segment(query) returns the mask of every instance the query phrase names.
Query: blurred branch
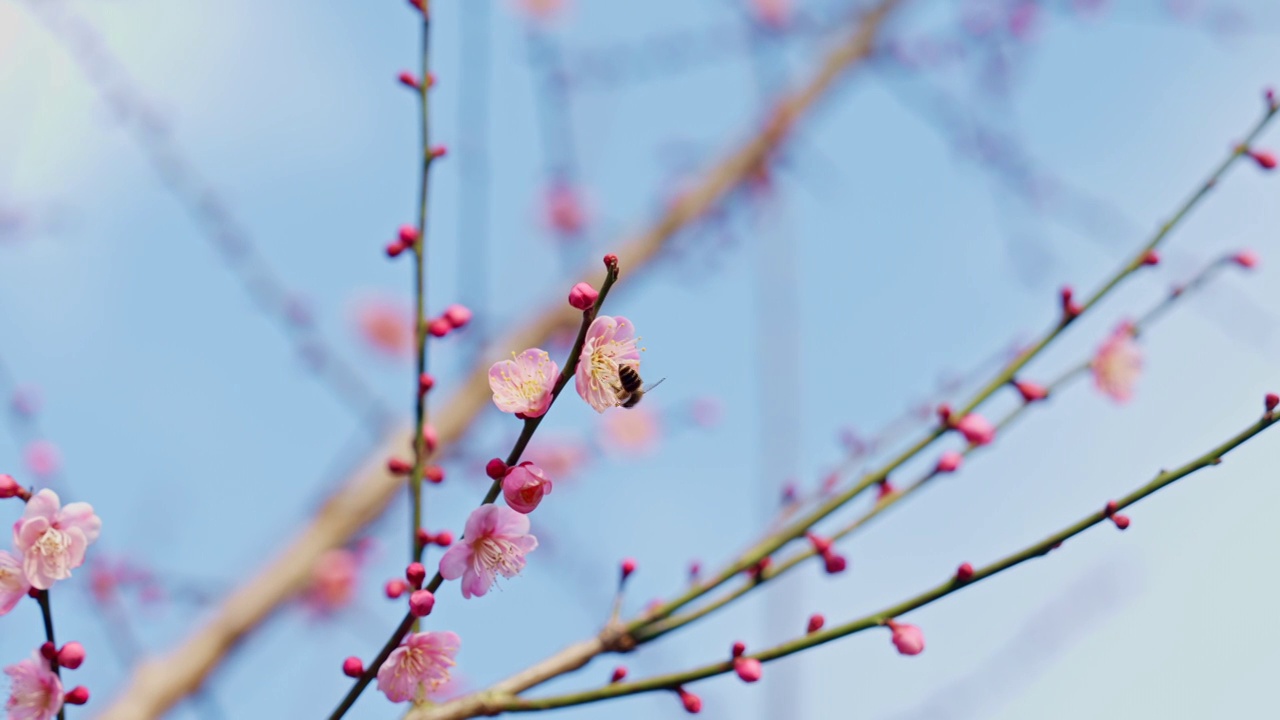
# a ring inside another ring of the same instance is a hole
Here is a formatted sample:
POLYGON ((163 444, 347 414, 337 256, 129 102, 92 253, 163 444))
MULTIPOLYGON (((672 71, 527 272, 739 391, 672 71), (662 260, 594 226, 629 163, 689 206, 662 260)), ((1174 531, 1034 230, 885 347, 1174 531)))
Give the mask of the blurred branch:
MULTIPOLYGON (((347 541, 388 506, 404 480, 386 472, 384 459, 399 452, 411 439, 408 429, 388 435, 364 468, 328 499, 313 518, 278 555, 226 598, 203 626, 172 652, 138 666, 113 704, 100 717, 104 720, 134 720, 159 716, 187 694, 197 689, 222 658, 242 639, 307 582, 312 565, 324 551, 347 541)), ((858 21, 850 37, 827 55, 811 79, 779 101, 771 122, 708 171, 701 182, 672 202, 655 223, 622 243, 616 253, 622 265, 634 271, 650 266, 671 237, 712 211, 735 188, 752 177, 785 141, 792 126, 834 90, 839 80, 871 55, 879 29, 902 0, 884 0, 858 21)), ((441 447, 458 441, 491 399, 485 362, 477 365, 434 418, 441 447)), ((494 345, 501 349, 535 347, 561 331, 571 330, 581 321, 581 314, 558 297, 494 345)), ((579 274, 582 278, 599 277, 594 267, 579 274)))

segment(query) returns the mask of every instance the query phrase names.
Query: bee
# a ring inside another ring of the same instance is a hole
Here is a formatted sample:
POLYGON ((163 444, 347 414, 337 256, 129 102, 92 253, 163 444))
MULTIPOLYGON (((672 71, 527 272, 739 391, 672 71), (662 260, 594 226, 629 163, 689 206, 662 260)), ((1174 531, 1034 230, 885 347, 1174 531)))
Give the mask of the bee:
POLYGON ((622 365, 619 369, 619 383, 615 386, 615 390, 619 405, 624 408, 633 408, 639 403, 645 394, 663 382, 665 377, 646 388, 642 387, 643 382, 637 370, 630 365, 622 365))

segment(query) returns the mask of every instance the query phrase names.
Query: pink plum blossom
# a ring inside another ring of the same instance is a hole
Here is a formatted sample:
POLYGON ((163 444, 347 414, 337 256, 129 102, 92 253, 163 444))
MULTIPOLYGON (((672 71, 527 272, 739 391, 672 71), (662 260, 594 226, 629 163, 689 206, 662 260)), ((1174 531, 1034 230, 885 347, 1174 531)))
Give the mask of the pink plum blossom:
POLYGON ((456 665, 455 657, 460 647, 460 638, 454 632, 421 632, 411 634, 393 651, 377 673, 377 686, 392 702, 409 702, 420 703, 426 701, 429 695, 448 681, 451 668, 456 665))
POLYGON ((892 642, 900 654, 907 655, 918 655, 924 650, 925 643, 923 634, 919 627, 909 624, 898 623, 890 621, 889 626, 892 631, 892 642))
POLYGON ((517 575, 525 565, 525 555, 537 547, 538 539, 528 533, 530 525, 528 517, 507 507, 489 504, 476 509, 467 520, 463 540, 453 545, 441 558, 439 569, 441 575, 448 580, 462 578, 462 593, 465 599, 486 594, 499 574, 508 579, 517 575))
POLYGON ((496 362, 489 370, 489 382, 493 395, 493 402, 502 412, 517 413, 527 417, 539 417, 547 411, 552 401, 552 392, 560 369, 545 351, 536 348, 526 350, 517 355, 513 353, 513 359, 496 362))
POLYGON ((21 519, 15 523, 13 533, 15 546, 23 556, 23 570, 28 582, 37 589, 47 590, 55 581, 70 578, 71 570, 83 564, 87 547, 98 538, 102 523, 89 504, 80 502, 70 504, 63 508, 56 493, 44 488, 32 496, 21 519))
POLYGON ((578 235, 586 225, 587 215, 583 199, 578 191, 571 185, 561 182, 556 182, 548 189, 545 199, 546 222, 556 233, 570 237, 578 235))
POLYGON ((517 512, 524 514, 531 513, 540 503, 545 495, 550 494, 553 485, 541 468, 529 461, 525 461, 510 469, 503 479, 503 494, 508 506, 517 512))
POLYGON ((412 351, 415 340, 412 315, 409 309, 396 301, 380 298, 374 298, 362 302, 356 311, 356 324, 363 339, 374 350, 388 357, 397 358, 407 357, 412 351))
POLYGON ((638 369, 640 356, 633 325, 624 317, 614 317, 601 315, 594 320, 588 330, 576 371, 576 391, 599 413, 618 405, 619 369, 624 364, 638 369))
POLYGON ((323 553, 312 568, 310 582, 303 596, 304 603, 317 614, 329 614, 340 610, 352 601, 361 563, 359 555, 351 549, 343 548, 334 548, 323 553))
POLYGON ((655 449, 661 437, 662 430, 658 415, 651 407, 642 405, 632 408, 629 412, 608 414, 602 420, 601 432, 604 443, 607 447, 623 453, 640 455, 650 452, 655 449))
POLYGON ((57 715, 63 704, 63 688, 60 680, 43 657, 36 653, 33 657, 10 666, 6 667, 4 671, 11 679, 11 691, 6 705, 7 717, 11 720, 49 720, 57 715))
POLYGON ((6 551, 0 551, 0 615, 6 615, 25 596, 30 587, 23 572, 21 562, 19 558, 6 551))
POLYGON ((1142 365, 1142 355, 1137 345, 1133 340, 1134 329, 1131 323, 1123 323, 1108 338, 1099 349, 1092 360, 1091 367, 1097 388, 1116 402, 1125 402, 1131 399, 1142 365))

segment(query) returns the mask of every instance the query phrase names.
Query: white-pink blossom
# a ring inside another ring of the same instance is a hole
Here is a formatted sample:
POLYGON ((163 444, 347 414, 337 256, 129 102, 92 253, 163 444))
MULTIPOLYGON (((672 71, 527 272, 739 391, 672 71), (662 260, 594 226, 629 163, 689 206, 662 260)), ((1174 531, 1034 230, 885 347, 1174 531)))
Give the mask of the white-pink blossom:
POLYGON ((450 580, 462 578, 461 588, 464 598, 485 595, 499 574, 508 579, 517 575, 525 566, 525 556, 539 545, 535 536, 528 534, 530 522, 527 516, 503 506, 488 504, 475 509, 466 521, 464 539, 448 549, 441 559, 439 569, 443 578, 450 580))
POLYGON ((623 364, 638 369, 640 362, 640 355, 633 325, 624 317, 599 316, 592 323, 587 332, 576 370, 575 387, 580 396, 599 413, 618 405, 620 385, 619 369, 623 364))
POLYGON ((518 355, 513 353, 511 360, 498 361, 491 366, 488 376, 494 404, 503 412, 517 413, 527 417, 539 417, 547 411, 553 399, 552 394, 559 370, 557 365, 543 349, 527 349, 518 355))
POLYGON ((377 673, 377 688, 393 702, 424 702, 428 696, 450 680, 450 669, 456 664, 455 657, 460 647, 460 638, 454 632, 422 632, 411 634, 393 651, 377 673))
POLYGON ((31 586, 26 579, 20 559, 7 551, 0 551, 0 615, 7 614, 27 593, 31 586))
POLYGON ((49 720, 57 715, 63 704, 63 691, 60 679, 50 668, 46 660, 37 653, 30 658, 5 668, 4 673, 10 677, 11 685, 9 697, 5 706, 9 720, 49 720))
POLYGON ((49 488, 35 493, 27 504, 24 514, 14 525, 13 534, 15 547, 22 554, 23 572, 31 586, 45 591, 56 581, 69 578, 72 570, 83 564, 87 547, 99 537, 101 521, 88 503, 78 502, 62 507, 58 495, 49 488))

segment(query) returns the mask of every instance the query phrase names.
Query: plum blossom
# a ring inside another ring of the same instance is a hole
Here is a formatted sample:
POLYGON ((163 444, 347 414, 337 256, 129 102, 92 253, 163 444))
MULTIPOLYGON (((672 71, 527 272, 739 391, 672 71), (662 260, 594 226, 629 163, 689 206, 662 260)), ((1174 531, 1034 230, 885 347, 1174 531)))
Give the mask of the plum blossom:
POLYGON ((1131 399, 1142 365, 1142 356, 1137 344, 1133 341, 1134 326, 1127 322, 1121 324, 1103 344, 1098 350, 1091 363, 1091 367, 1097 388, 1115 401, 1122 403, 1131 399))
POLYGON ((70 578, 71 570, 83 564, 87 547, 98 538, 102 522, 88 503, 78 502, 62 507, 58 495, 50 489, 43 489, 32 496, 21 519, 15 523, 13 533, 15 546, 22 555, 23 569, 27 582, 37 589, 47 590, 55 581, 70 578))
POLYGON ((21 560, 7 551, 0 551, 0 615, 5 615, 26 595, 30 587, 22 570, 21 560))
POLYGON ((50 720, 61 710, 63 703, 63 691, 61 681, 49 666, 47 661, 36 652, 33 657, 10 666, 6 667, 4 671, 11 679, 11 691, 6 705, 7 717, 11 720, 50 720))
POLYGON ((330 614, 343 608, 352 600, 358 573, 361 563, 358 553, 348 548, 333 548, 322 554, 312 569, 310 582, 303 596, 304 604, 318 614, 330 614))
POLYGON ((499 574, 508 579, 517 575, 525 565, 525 555, 537 548, 538 540, 528 533, 530 525, 528 517, 507 507, 489 504, 476 509, 467 520, 463 540, 453 545, 441 558, 439 569, 441 575, 448 580, 462 578, 461 588, 464 599, 486 594, 499 574))
POLYGON ((654 450, 660 441, 662 429, 659 417, 650 407, 641 405, 636 407, 625 413, 613 413, 603 417, 601 430, 604 443, 609 448, 625 454, 643 455, 654 450))
POLYGON ((510 469, 506 474, 502 482, 504 498, 511 509, 523 514, 531 513, 540 503, 543 497, 551 492, 552 484, 541 468, 529 461, 525 461, 510 469))
POLYGON ((576 371, 576 391, 599 413, 618 405, 619 369, 624 364, 638 369, 640 358, 633 326, 625 317, 601 316, 596 318, 588 329, 576 371))
POLYGON ((454 632, 421 632, 410 634, 390 655, 377 674, 377 688, 393 702, 425 702, 428 696, 449 680, 451 668, 456 665, 455 657, 460 647, 460 638, 454 632))
POLYGON ((388 357, 397 358, 407 357, 412 351, 415 339, 412 315, 408 308, 394 301, 382 298, 364 300, 356 310, 356 324, 363 339, 371 348, 388 357))
POLYGON ((548 410, 553 399, 552 394, 559 370, 558 366, 544 350, 534 348, 526 350, 518 355, 512 354, 513 359, 496 362, 489 370, 489 383, 493 396, 493 402, 503 412, 515 413, 528 417, 539 417, 548 410))

